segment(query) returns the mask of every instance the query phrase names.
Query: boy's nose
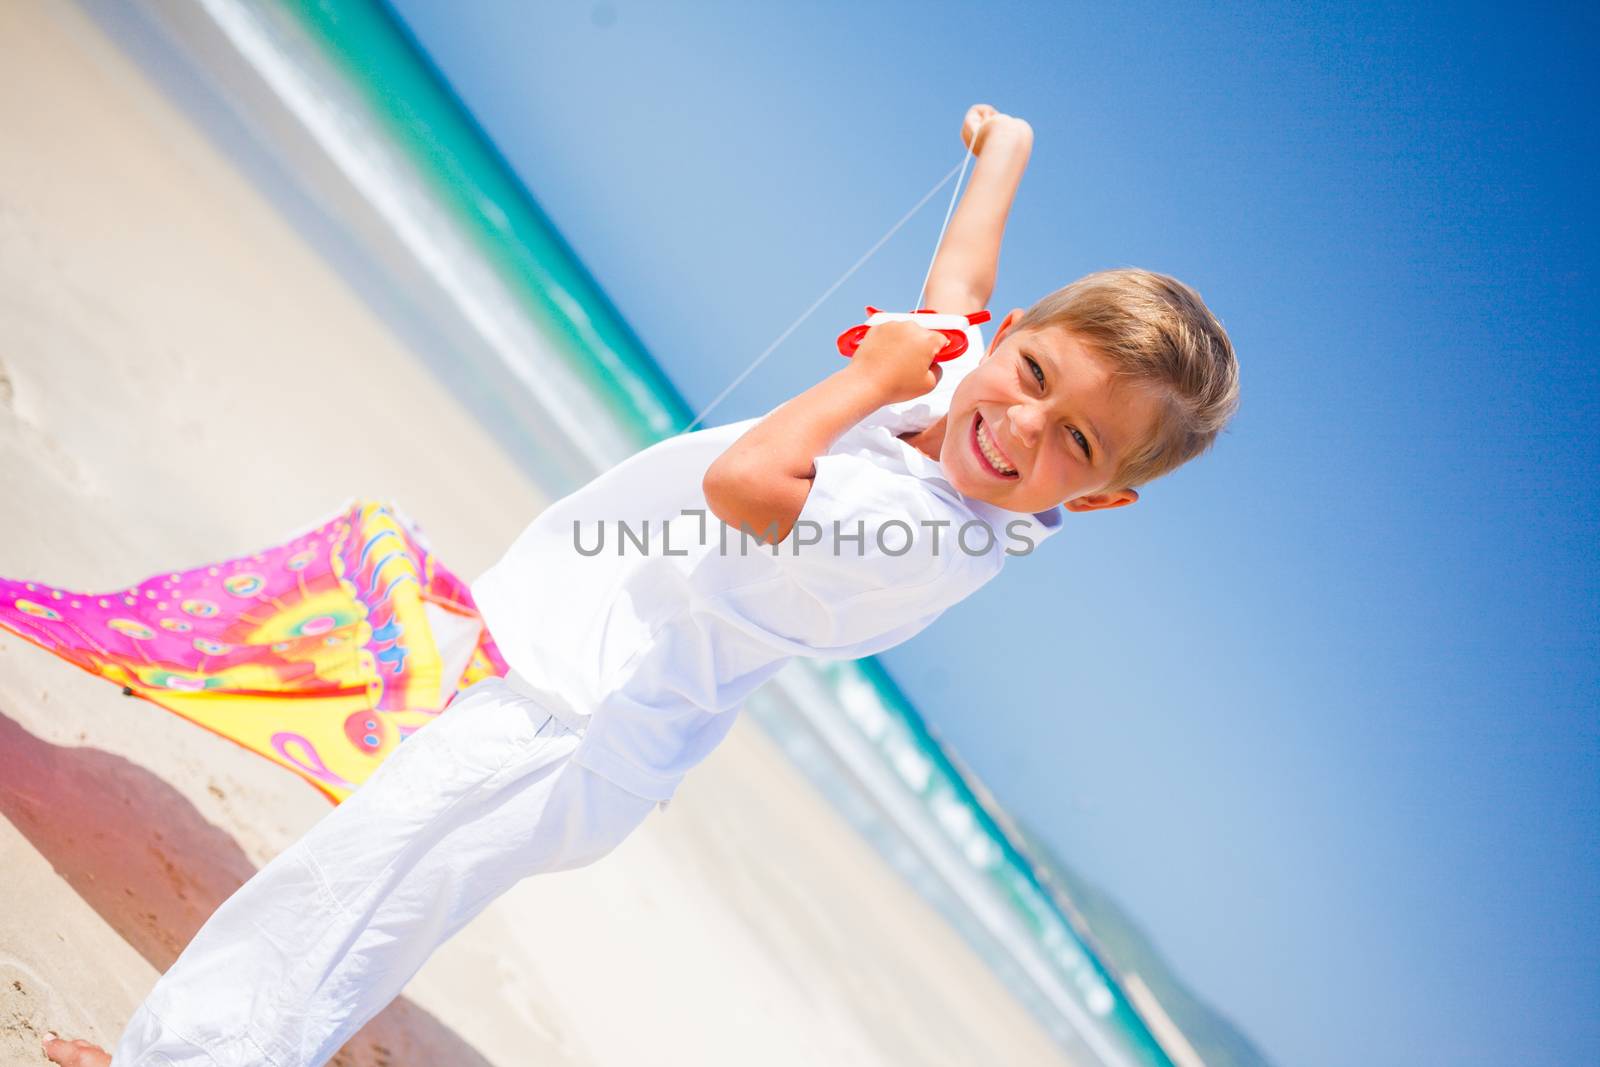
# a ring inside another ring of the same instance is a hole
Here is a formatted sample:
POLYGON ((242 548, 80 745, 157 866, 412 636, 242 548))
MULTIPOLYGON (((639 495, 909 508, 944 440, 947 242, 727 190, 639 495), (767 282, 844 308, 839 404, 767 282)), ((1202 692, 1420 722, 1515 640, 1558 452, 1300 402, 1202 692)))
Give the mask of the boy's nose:
POLYGON ((1031 449, 1036 445, 1043 426, 1043 416, 1036 405, 1028 404, 1017 404, 1008 409, 1007 418, 1017 439, 1026 447, 1031 449))

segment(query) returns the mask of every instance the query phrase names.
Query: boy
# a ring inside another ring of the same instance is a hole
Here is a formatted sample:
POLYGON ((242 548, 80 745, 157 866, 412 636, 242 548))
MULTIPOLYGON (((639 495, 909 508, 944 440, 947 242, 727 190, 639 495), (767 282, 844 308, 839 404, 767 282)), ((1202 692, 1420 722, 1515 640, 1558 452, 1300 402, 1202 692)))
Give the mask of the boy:
MULTIPOLYGON (((1226 334, 1193 292, 1162 275, 1123 270, 1090 276, 999 322, 989 348, 969 329, 970 353, 934 368, 942 337, 904 321, 873 328, 848 365, 764 417, 661 441, 546 509, 471 590, 513 672, 472 687, 386 761, 361 789, 247 883, 215 913, 135 1014, 115 1051, 115 1067, 321 1064, 399 991, 436 947, 520 878, 589 863, 613 849, 727 733, 744 698, 795 656, 858 658, 898 645, 1061 527, 1063 508, 1080 513, 1136 502, 1136 487, 1205 451, 1237 405, 1237 365, 1226 334)), ((982 310, 991 294, 1005 219, 1032 147, 1029 125, 981 104, 967 113, 962 133, 979 162, 935 261, 924 303, 947 314, 982 310)), ((85 1043, 52 1040, 45 1052, 61 1065, 105 1064, 106 1053, 85 1043)))

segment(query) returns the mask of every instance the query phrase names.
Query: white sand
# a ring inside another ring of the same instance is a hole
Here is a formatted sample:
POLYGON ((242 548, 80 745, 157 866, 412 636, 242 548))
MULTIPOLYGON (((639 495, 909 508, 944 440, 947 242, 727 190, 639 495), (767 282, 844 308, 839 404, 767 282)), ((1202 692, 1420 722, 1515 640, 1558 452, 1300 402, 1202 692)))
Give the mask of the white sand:
MULTIPOLYGON (((440 555, 465 577, 487 566, 541 504, 539 496, 395 336, 87 18, 65 2, 13 0, 0 10, 0 573, 90 590, 119 587, 152 573, 256 550, 357 494, 392 498, 423 524, 440 555)), ((743 722, 671 807, 595 868, 522 883, 437 954, 396 1002, 335 1059, 345 1064, 1052 1064, 1066 1061, 958 939, 803 782, 753 724, 743 722)), ((144 994, 219 900, 329 809, 298 777, 0 632, 0 1063, 43 1063, 36 1034, 47 1027, 110 1045, 144 994)))

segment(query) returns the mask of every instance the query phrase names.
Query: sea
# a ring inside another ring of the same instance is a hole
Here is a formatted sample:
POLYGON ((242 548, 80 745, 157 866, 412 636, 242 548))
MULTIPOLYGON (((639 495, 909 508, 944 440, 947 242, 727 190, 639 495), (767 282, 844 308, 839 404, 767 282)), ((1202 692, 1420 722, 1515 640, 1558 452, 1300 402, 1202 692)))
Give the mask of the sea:
MULTIPOLYGON (((191 111, 400 331, 550 496, 564 495, 621 459, 691 423, 693 412, 544 213, 400 22, 380 0, 199 0, 191 5, 137 0, 89 4, 101 20, 191 102, 191 111)), ((944 916, 1077 1064, 1123 1067, 1174 1064, 1046 867, 1031 855, 1025 836, 874 660, 795 663, 748 701, 746 712, 899 874, 944 916)))

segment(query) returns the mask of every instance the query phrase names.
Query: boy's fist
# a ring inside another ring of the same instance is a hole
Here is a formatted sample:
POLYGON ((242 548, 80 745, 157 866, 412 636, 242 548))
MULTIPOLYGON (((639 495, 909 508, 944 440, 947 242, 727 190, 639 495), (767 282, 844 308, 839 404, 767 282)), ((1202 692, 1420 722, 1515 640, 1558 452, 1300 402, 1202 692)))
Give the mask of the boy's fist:
POLYGON ((991 105, 975 103, 967 112, 964 118, 961 133, 962 141, 974 155, 979 155, 997 131, 1005 131, 1005 135, 1021 137, 1031 144, 1032 128, 1026 121, 1000 112, 991 105))
POLYGON ((874 326, 868 330, 851 360, 851 371, 865 376, 873 381, 885 404, 913 399, 932 391, 942 376, 942 369, 932 362, 945 345, 945 338, 939 333, 909 321, 891 321, 874 326))

